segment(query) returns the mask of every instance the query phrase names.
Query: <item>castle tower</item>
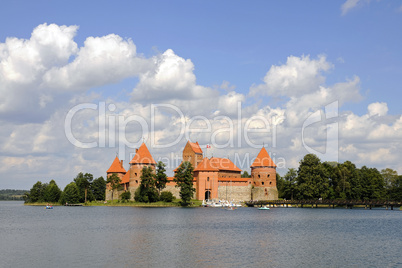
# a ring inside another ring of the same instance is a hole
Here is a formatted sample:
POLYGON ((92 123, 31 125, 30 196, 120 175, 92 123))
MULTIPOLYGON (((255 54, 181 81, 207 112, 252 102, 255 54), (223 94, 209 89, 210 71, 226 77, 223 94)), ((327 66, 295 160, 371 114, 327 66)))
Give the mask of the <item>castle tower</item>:
POLYGON ((107 171, 107 178, 111 176, 112 174, 116 174, 121 180, 126 173, 126 171, 123 167, 123 160, 120 161, 117 155, 109 169, 107 171))
POLYGON ((206 156, 198 165, 194 170, 194 176, 196 179, 196 199, 200 200, 213 199, 218 199, 218 177, 219 169, 211 165, 211 162, 206 156))
POLYGON ((133 158, 130 162, 130 168, 129 173, 130 171, 129 187, 132 197, 134 197, 135 190, 137 189, 140 184, 141 180, 140 178, 142 174, 142 170, 144 166, 148 166, 152 167, 153 171, 154 169, 155 171, 156 163, 144 142, 142 144, 139 149, 136 149, 136 153, 133 158))
POLYGON ((199 142, 193 143, 189 141, 188 141, 186 145, 183 150, 183 162, 186 161, 190 162, 195 169, 203 159, 203 152, 198 143, 199 142))
MULTIPOLYGON (((120 179, 122 182, 123 180, 127 173, 126 171, 123 167, 123 160, 120 161, 117 155, 109 169, 107 171, 107 178, 108 178, 113 175, 111 174, 116 174, 120 179)), ((106 200, 112 200, 113 198, 113 192, 112 194, 111 188, 109 184, 107 184, 106 191, 106 200)), ((117 196, 116 194, 115 197, 117 196)))
POLYGON ((252 200, 278 200, 278 192, 276 186, 276 166, 275 164, 264 147, 263 147, 259 153, 257 157, 251 166, 251 173, 252 195, 252 200))

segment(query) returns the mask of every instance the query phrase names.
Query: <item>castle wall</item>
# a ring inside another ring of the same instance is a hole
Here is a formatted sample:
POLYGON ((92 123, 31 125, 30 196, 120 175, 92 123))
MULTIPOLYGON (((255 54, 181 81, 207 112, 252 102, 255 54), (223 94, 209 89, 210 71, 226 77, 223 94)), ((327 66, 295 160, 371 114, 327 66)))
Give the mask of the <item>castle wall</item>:
POLYGON ((238 202, 239 201, 247 201, 251 200, 251 185, 242 186, 238 186, 234 184, 220 183, 218 189, 218 198, 220 199, 234 201, 238 202))
POLYGON ((224 178, 241 178, 241 172, 235 171, 219 171, 219 175, 217 176, 224 178))
POLYGON ((278 198, 278 192, 276 187, 253 187, 251 190, 251 200, 277 200, 278 198))

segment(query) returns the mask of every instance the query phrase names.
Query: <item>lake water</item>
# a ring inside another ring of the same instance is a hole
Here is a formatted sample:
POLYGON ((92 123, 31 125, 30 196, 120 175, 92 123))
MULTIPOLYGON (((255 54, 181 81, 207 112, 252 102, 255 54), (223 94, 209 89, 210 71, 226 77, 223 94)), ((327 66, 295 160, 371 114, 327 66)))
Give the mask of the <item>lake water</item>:
POLYGON ((273 208, 264 211, 253 208, 242 208, 232 212, 217 208, 145 208, 123 207, 56 207, 52 210, 47 210, 43 207, 23 206, 23 202, 0 202, 0 267, 346 267, 402 267, 402 211, 379 209, 368 210, 360 209, 273 208))

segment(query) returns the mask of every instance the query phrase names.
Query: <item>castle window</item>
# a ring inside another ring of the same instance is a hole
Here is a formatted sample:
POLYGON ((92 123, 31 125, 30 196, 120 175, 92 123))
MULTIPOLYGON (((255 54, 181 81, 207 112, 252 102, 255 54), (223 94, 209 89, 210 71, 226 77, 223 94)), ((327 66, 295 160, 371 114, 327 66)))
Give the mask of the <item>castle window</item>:
POLYGON ((207 177, 207 181, 209 181, 209 177, 207 177))
POLYGON ((260 178, 260 175, 258 175, 258 178, 260 178))
POLYGON ((135 176, 137 176, 137 173, 135 173, 135 176))
POLYGON ((134 181, 138 184, 138 180, 134 181))
POLYGON ((268 183, 271 185, 272 183, 273 182, 268 183))
POLYGON ((262 182, 262 185, 264 185, 264 182, 262 182))
POLYGON ((270 175, 270 174, 268 174, 267 176, 269 179, 270 175))

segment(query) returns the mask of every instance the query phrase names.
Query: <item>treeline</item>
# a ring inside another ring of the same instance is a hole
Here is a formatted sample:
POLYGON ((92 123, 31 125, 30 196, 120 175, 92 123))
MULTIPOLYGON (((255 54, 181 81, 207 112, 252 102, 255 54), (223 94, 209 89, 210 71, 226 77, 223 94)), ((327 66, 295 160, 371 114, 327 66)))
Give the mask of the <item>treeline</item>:
POLYGON ((4 189, 2 190, 0 190, 0 200, 23 200, 23 197, 26 191, 26 190, 5 189, 4 189))
POLYGON ((298 200, 319 199, 373 200, 402 200, 402 176, 397 174, 397 172, 389 168, 379 171, 375 168, 369 168, 365 166, 359 169, 352 162, 348 161, 343 163, 331 162, 322 162, 315 154, 307 154, 301 161, 298 169, 289 169, 286 175, 282 177, 277 174, 277 186, 280 198, 289 200, 294 199, 298 200))
POLYGON ((73 181, 66 186, 62 192, 54 180, 52 180, 48 183, 43 183, 39 181, 34 184, 30 191, 25 193, 24 197, 25 203, 47 202, 52 203, 56 203, 58 202, 62 204, 68 203, 72 204, 79 203, 83 203, 88 201, 101 200, 105 200, 106 180, 102 177, 93 180, 93 175, 89 173, 84 174, 81 172, 75 177, 73 181))

